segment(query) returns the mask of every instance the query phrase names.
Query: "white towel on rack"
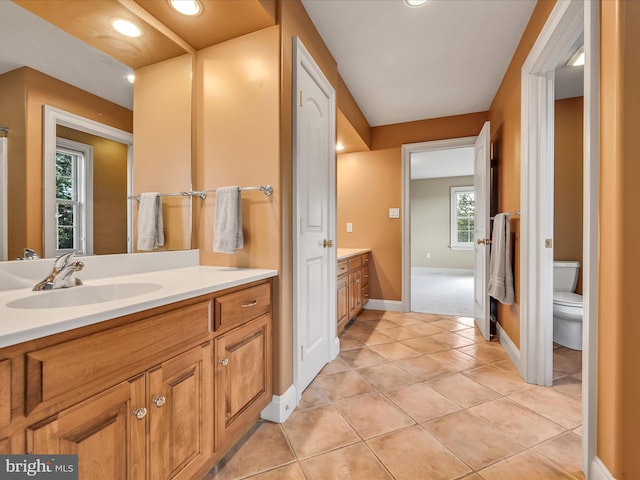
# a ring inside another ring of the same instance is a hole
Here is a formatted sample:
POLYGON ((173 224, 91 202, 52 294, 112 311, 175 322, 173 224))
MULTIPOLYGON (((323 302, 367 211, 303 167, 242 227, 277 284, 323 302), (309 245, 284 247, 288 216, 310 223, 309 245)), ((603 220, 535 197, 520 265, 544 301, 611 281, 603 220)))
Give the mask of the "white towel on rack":
POLYGON ((158 192, 148 192, 140 194, 140 202, 138 212, 138 239, 137 244, 138 250, 149 251, 164 245, 164 240, 162 210, 161 198, 158 192))
POLYGON ((493 222, 493 227, 491 247, 489 279, 487 292, 491 296, 502 303, 509 305, 514 303, 514 294, 513 275, 511 261, 511 243, 509 218, 507 214, 502 213, 496 215, 493 222))
POLYGON ((243 239, 241 197, 239 186, 230 186, 216 189, 216 197, 214 219, 214 229, 213 252, 234 254, 236 250, 243 248, 244 243, 243 239))

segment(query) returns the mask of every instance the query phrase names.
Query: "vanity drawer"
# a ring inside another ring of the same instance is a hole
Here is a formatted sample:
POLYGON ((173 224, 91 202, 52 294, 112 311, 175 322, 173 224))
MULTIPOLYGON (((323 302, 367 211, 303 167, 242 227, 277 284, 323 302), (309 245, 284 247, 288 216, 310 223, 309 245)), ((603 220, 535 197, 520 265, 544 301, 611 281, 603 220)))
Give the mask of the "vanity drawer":
POLYGON ((360 256, 354 256, 349 259, 349 267, 350 271, 352 271, 361 267, 362 263, 362 257, 360 256))
POLYGON ((370 267, 366 266, 362 269, 362 281, 361 283, 363 287, 368 286, 369 282, 369 268, 370 267))
POLYGON ((204 301, 115 328, 26 353, 26 415, 30 414, 38 408, 54 404, 59 407, 64 407, 82 400, 147 369, 189 347, 208 340, 210 335, 210 301, 204 301))
POLYGON ((348 261, 349 260, 345 259, 340 261, 337 264, 337 275, 338 277, 344 274, 348 273, 349 268, 348 265, 348 261))
POLYGON ((363 267, 365 267, 369 265, 369 254, 367 253, 362 255, 362 263, 363 267))
POLYGON ((216 332, 229 329, 235 326, 242 324, 263 314, 271 311, 271 287, 270 283, 264 283, 215 298, 215 307, 214 328, 216 332))

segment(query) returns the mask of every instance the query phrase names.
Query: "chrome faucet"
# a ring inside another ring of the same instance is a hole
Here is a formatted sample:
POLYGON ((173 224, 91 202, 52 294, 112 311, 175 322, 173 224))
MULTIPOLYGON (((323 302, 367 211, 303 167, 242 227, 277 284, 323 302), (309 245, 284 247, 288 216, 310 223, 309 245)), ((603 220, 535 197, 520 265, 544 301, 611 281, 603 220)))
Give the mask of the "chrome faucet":
POLYGON ((75 273, 84 267, 84 263, 80 261, 74 261, 74 250, 56 258, 52 272, 43 280, 36 285, 33 289, 35 291, 47 290, 72 287, 78 285, 82 285, 81 280, 75 277, 75 273))
POLYGON ((24 256, 22 257, 17 258, 16 260, 36 260, 40 258, 40 257, 36 251, 30 248, 24 248, 23 253, 24 256))

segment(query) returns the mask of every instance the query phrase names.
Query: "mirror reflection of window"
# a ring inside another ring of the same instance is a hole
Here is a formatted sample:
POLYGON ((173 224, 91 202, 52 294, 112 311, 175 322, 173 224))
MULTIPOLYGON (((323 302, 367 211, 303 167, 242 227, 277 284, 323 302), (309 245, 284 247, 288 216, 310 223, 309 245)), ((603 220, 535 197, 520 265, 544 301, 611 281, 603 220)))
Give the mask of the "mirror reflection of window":
POLYGON ((93 182, 92 167, 93 151, 92 146, 64 139, 58 138, 56 144, 56 167, 55 171, 56 195, 56 256, 74 250, 80 255, 92 254, 93 234, 92 222, 93 210, 93 182))

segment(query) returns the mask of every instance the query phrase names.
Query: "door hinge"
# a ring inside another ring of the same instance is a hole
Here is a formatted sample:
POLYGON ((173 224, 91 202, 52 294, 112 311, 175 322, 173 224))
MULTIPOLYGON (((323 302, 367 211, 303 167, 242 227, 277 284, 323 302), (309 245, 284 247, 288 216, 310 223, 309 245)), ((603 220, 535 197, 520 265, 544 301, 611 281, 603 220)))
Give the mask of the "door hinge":
POLYGON ((304 361, 304 346, 301 346, 301 361, 304 361))
POLYGON ((303 105, 303 94, 302 90, 300 90, 299 99, 300 103, 300 107, 304 106, 303 105))

